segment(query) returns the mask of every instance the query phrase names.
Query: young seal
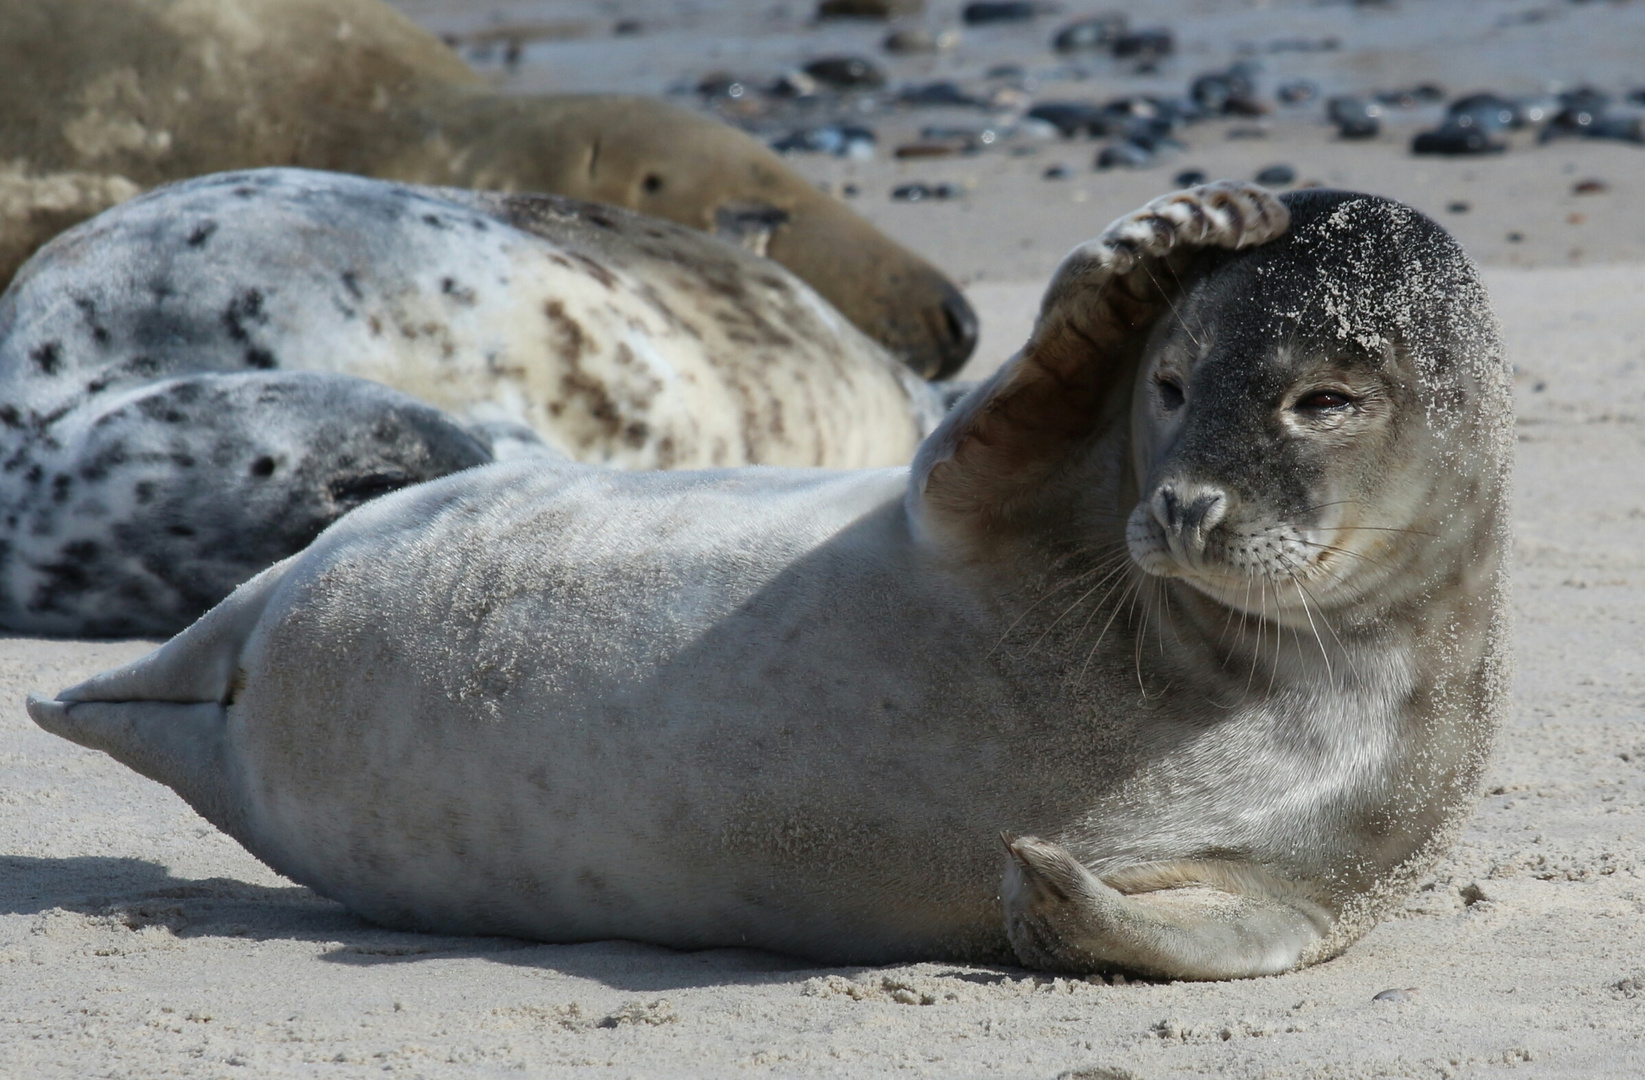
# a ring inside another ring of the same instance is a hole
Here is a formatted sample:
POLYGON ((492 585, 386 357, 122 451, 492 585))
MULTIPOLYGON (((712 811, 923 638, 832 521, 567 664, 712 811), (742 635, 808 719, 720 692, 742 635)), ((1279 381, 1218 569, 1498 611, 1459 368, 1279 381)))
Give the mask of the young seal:
POLYGON ((1459 246, 1429 219, 1387 199, 1333 192, 1268 193, 1228 184, 1159 199, 1064 261, 1024 351, 948 416, 908 469, 829 473, 758 470, 642 474, 508 462, 391 495, 349 516, 302 554, 265 572, 161 650, 29 707, 37 723, 168 784, 272 867, 387 925, 572 941, 621 936, 681 947, 762 946, 837 964, 942 958, 1203 980, 1279 972, 1339 953, 1416 883, 1467 811, 1505 700, 1509 381, 1483 287, 1459 246))
POLYGON ((6 103, 6 123, 0 126, 0 287, 32 250, 58 231, 143 188, 212 172, 290 164, 424 184, 549 193, 613 204, 743 240, 810 284, 859 328, 930 378, 957 372, 975 345, 977 320, 961 294, 942 274, 795 173, 756 139, 712 119, 647 99, 615 96, 505 96, 491 90, 454 53, 380 0, 0 0, 0 100, 6 103))
POLYGON ((682 468, 752 464, 851 467, 904 463, 941 415, 939 395, 778 265, 693 230, 603 206, 556 198, 417 188, 341 174, 286 169, 217 175, 159 189, 87 222, 42 248, 0 300, 0 626, 36 634, 171 634, 180 630, 253 574, 297 551, 363 498, 513 453, 552 450, 575 460, 631 468, 682 468), (433 443, 404 446, 410 417, 433 443), (300 380, 272 376, 292 369, 315 373, 300 380))

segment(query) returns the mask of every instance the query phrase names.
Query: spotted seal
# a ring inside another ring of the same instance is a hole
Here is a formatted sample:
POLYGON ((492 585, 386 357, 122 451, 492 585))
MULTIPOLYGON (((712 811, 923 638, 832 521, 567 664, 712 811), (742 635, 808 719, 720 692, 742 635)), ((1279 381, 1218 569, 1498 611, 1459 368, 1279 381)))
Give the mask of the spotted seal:
POLYGON ((723 123, 659 102, 624 96, 514 96, 495 93, 447 47, 380 0, 0 0, 0 99, 7 103, 0 135, 0 286, 35 247, 76 221, 156 184, 209 173, 264 166, 295 165, 425 184, 550 193, 616 205, 737 238, 787 267, 873 338, 931 378, 956 372, 976 345, 976 318, 961 294, 942 274, 794 172, 757 140, 723 123))
POLYGON ((1283 197, 1232 184, 1171 195, 1119 223, 1061 264, 1024 351, 952 411, 907 468, 825 473, 735 470, 680 474, 491 466, 396 494, 355 512, 300 555, 267 571, 158 652, 28 707, 38 724, 162 780, 274 868, 386 925, 573 941, 622 936, 682 947, 756 945, 836 964, 943 958, 1202 980, 1278 973, 1337 954, 1413 887, 1468 811, 1506 698, 1506 503, 1512 443, 1509 377, 1479 276, 1453 238, 1411 208, 1376 197, 1314 190, 1283 197))
POLYGON ((421 188, 341 174, 277 168, 211 176, 155 190, 54 239, 25 268, 0 300, 0 626, 40 634, 170 634, 180 630, 249 576, 298 549, 365 497, 514 453, 541 451, 623 468, 685 468, 753 464, 852 467, 906 462, 941 412, 937 393, 780 266, 694 230, 608 207, 560 198, 421 188), (423 433, 415 449, 402 444, 412 427, 423 433))

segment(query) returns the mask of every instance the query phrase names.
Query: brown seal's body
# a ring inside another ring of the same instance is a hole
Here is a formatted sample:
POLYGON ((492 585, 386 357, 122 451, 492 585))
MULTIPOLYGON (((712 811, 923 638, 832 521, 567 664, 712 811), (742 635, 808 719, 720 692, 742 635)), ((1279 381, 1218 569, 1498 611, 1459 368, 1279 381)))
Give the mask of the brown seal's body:
POLYGON ((208 5, 168 0, 0 0, 0 97, 8 108, 0 143, 0 285, 33 250, 64 228, 150 186, 200 174, 267 165, 293 165, 429 184, 552 193, 617 205, 734 237, 790 268, 867 333, 929 377, 954 372, 975 343, 975 318, 957 290, 939 272, 793 173, 756 140, 724 124, 647 99, 613 96, 507 97, 495 94, 444 45, 378 0, 226 0, 208 5))

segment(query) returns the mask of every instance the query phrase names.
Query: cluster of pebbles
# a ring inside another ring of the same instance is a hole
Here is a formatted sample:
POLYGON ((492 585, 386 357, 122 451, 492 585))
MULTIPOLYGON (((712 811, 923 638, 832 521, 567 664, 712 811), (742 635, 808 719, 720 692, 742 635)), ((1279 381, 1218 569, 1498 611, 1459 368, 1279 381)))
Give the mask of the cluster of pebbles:
MULTIPOLYGON (((1264 62, 1254 54, 1190 77, 1180 94, 1133 94, 1092 101, 1051 91, 1102 71, 1158 76, 1162 62, 1177 53, 1176 36, 1168 26, 1133 27, 1124 13, 1110 12, 1064 22, 1046 39, 1044 63, 995 63, 966 78, 897 81, 872 55, 825 55, 763 80, 717 71, 684 88, 717 114, 763 138, 783 154, 827 154, 864 161, 886 153, 902 161, 999 152, 1030 156, 1051 140, 1093 140, 1092 169, 1147 167, 1186 147, 1185 128, 1215 118, 1262 120, 1272 114, 1316 115, 1344 141, 1376 139, 1395 113, 1426 126, 1409 140, 1412 154, 1456 156, 1503 153, 1508 132, 1536 128, 1538 141, 1566 138, 1608 139, 1645 145, 1645 88, 1615 97, 1590 87, 1525 98, 1478 90, 1453 98, 1437 83, 1325 96, 1312 80, 1292 79, 1263 87, 1264 62), (921 114, 944 118, 919 125, 918 136, 885 145, 871 120, 921 114)), ((889 30, 880 47, 893 58, 953 51, 964 34, 993 32, 992 26, 1033 22, 1056 9, 1037 0, 976 0, 960 9, 962 28, 889 30)), ((918 10, 918 0, 822 0, 817 19, 893 20, 918 10)), ((909 201, 948 199, 963 191, 954 184, 909 182, 892 187, 891 198, 909 201)), ((1337 51, 1343 42, 1330 37, 1268 41, 1266 53, 1337 51)), ((1295 168, 1276 163, 1252 178, 1281 187, 1297 181, 1295 168)), ((1043 168, 1045 180, 1067 179, 1075 172, 1064 163, 1043 168)), ((1227 136, 1263 135, 1261 127, 1235 128, 1227 136)), ((847 182, 840 193, 854 198, 859 188, 847 182)), ((1188 170, 1177 180, 1192 183, 1199 174, 1188 170)))

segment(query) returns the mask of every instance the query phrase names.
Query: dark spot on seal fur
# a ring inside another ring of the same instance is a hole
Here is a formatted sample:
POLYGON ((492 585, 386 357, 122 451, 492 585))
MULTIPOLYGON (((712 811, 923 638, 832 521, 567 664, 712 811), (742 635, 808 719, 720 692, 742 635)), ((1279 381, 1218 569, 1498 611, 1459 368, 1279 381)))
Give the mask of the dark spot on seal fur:
POLYGON ((150 376, 158 373, 160 365, 154 358, 146 356, 138 356, 130 359, 121 364, 120 368, 135 375, 150 376))
POLYGON ((231 300, 222 317, 223 323, 231 339, 237 342, 249 342, 249 332, 246 325, 259 325, 267 321, 267 316, 264 310, 264 294, 259 290, 250 287, 231 300))
POLYGON ((254 460, 250 467, 250 474, 255 477, 264 478, 271 476, 275 472, 276 464, 274 459, 266 454, 254 460))
POLYGON ((344 287, 355 300, 359 301, 364 299, 364 295, 359 285, 357 273, 351 271, 343 271, 340 275, 340 279, 344 287))
POLYGON ((579 322, 565 312, 564 303, 559 300, 549 300, 544 303, 544 313, 552 325, 561 355, 569 360, 575 360, 592 350, 593 346, 579 322))
POLYGON ((212 220, 206 220, 195 227, 187 238, 186 242, 188 246, 196 248, 203 247, 218 229, 218 223, 212 220))
POLYGON ((453 277, 444 277, 441 281, 441 290, 442 294, 450 297, 456 302, 464 306, 473 306, 476 302, 476 294, 473 289, 459 284, 453 277))
POLYGON ((20 428, 24 426, 22 419, 16 407, 9 403, 0 405, 0 424, 12 428, 20 428))
POLYGON ((571 257, 583 266, 588 273, 603 286, 609 290, 614 290, 617 284, 617 278, 605 267, 584 254, 577 252, 570 252, 571 257))
POLYGON ((51 498, 54 503, 61 504, 67 501, 73 485, 73 478, 65 473, 59 473, 53 479, 51 487, 51 498))
POLYGON ((277 366, 276 358, 270 350, 260 347, 251 347, 246 350, 245 361, 249 367, 265 370, 272 369, 277 366))
POLYGON ((56 341, 51 341, 43 344, 31 351, 30 357, 44 375, 54 375, 59 369, 61 360, 60 351, 60 343, 56 341))
POLYGON ((664 185, 664 181, 662 177, 654 173, 646 175, 642 184, 643 190, 648 194, 654 194, 660 191, 664 185))
POLYGON ((426 224, 438 230, 448 230, 451 226, 437 215, 430 213, 422 216, 421 220, 426 224))

